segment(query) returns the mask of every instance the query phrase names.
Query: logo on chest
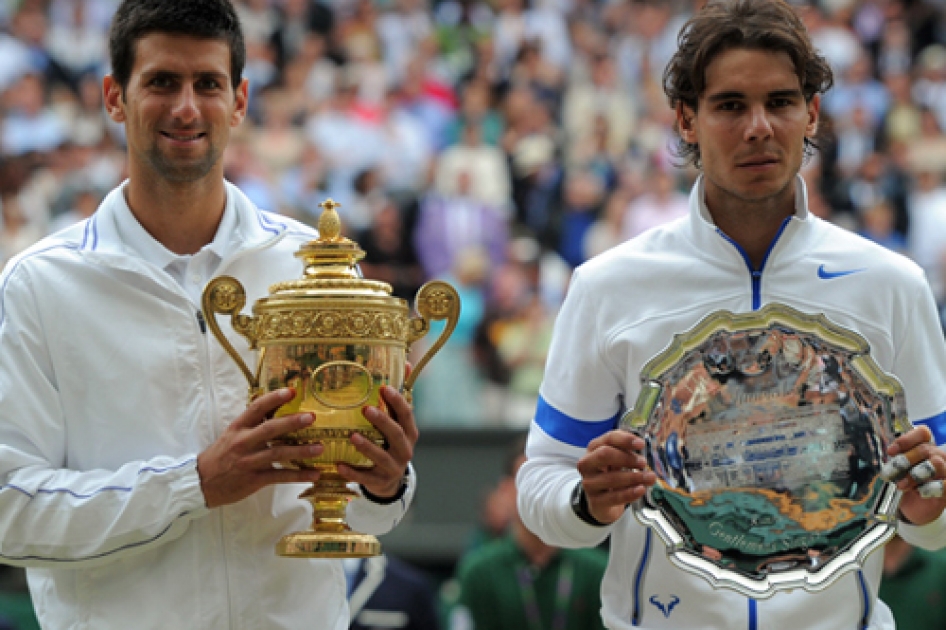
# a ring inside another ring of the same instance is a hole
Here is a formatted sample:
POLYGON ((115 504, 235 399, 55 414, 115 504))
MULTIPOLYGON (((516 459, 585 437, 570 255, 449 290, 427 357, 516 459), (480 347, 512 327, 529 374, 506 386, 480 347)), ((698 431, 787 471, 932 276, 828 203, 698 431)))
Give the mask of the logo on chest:
POLYGON ((667 601, 662 601, 656 594, 650 597, 649 602, 662 612, 665 618, 669 618, 675 606, 680 602, 680 598, 675 595, 670 595, 667 601))
POLYGON ((825 265, 823 263, 818 269, 817 273, 818 277, 824 280, 828 280, 842 277, 862 272, 866 270, 865 268, 830 270, 832 271, 827 270, 825 265))

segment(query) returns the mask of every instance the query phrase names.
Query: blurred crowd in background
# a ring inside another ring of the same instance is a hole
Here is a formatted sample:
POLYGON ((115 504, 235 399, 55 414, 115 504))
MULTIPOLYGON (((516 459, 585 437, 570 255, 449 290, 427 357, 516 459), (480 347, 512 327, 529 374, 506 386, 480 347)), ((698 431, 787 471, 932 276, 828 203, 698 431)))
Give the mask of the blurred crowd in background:
MULTIPOLYGON (((461 292, 463 308, 457 331, 421 377, 415 397, 421 426, 524 428, 531 419, 553 323, 572 269, 587 259, 651 227, 684 215, 695 171, 675 166, 673 116, 661 89, 662 70, 675 49, 677 32, 700 0, 236 0, 247 38, 251 112, 226 151, 226 176, 261 206, 315 225, 323 200, 337 200, 347 234, 365 248, 364 275, 389 282, 398 296, 410 300, 425 280, 450 280, 461 292)), ((946 298, 946 0, 794 0, 816 42, 835 70, 836 84, 822 103, 822 149, 804 168, 813 212, 913 258, 925 271, 941 305, 946 298)), ((42 237, 90 216, 106 193, 125 178, 123 129, 107 120, 102 106, 101 81, 107 71, 107 29, 118 0, 0 0, 0 265, 42 237)), ((939 609, 943 563, 903 553, 891 556, 889 574, 923 578, 937 592, 924 594, 925 610, 939 609)), ((494 499, 504 517, 483 520, 498 536, 511 521, 512 501, 494 499)), ((510 478, 504 479, 495 496, 508 496, 510 478)))
MULTIPOLYGON (((250 115, 226 150, 226 176, 261 206, 314 224, 327 197, 340 202, 345 229, 367 252, 364 275, 388 281, 397 295, 411 300, 422 282, 438 277, 453 282, 462 295, 463 311, 456 333, 420 378, 417 394, 418 417, 424 425, 525 427, 531 418, 553 322, 574 266, 652 226, 684 215, 695 172, 675 166, 673 118, 661 88, 663 68, 675 48, 677 31, 700 0, 236 0, 247 38, 250 115)), ((804 168, 813 212, 912 257, 925 269, 940 303, 946 301, 946 0, 794 0, 821 51, 833 66, 837 82, 822 103, 822 150, 804 168)), ((123 129, 105 118, 100 81, 107 71, 107 28, 118 0, 0 0, 0 264, 45 235, 91 215, 104 194, 124 179, 123 129)))

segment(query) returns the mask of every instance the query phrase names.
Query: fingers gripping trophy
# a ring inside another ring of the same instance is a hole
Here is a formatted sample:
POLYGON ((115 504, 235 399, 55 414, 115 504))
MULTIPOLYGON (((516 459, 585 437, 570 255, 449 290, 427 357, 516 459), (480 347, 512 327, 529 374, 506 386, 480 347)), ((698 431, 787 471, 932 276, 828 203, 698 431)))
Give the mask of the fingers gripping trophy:
POLYGON ((291 557, 366 557, 380 554, 380 542, 373 536, 352 531, 345 520, 346 503, 356 495, 337 471, 336 463, 367 468, 374 464, 354 447, 350 437, 356 432, 383 448, 384 436, 362 415, 364 406, 385 407, 379 389, 386 385, 402 390, 409 402, 416 377, 453 332, 458 320, 461 300, 453 286, 441 281, 432 281, 420 288, 414 301, 418 316, 411 316, 406 301, 391 295, 392 287, 386 283, 361 278, 355 266, 366 254, 356 243, 342 236, 337 203, 329 199, 321 205, 323 212, 318 223, 320 237, 301 246, 295 255, 303 261, 303 277, 270 286, 270 295, 255 301, 252 317, 241 313, 246 301, 245 289, 237 279, 225 275, 214 279, 204 289, 202 305, 210 330, 248 378, 250 400, 267 392, 287 387, 294 389, 295 397, 276 411, 276 416, 310 411, 316 418, 312 425, 279 438, 284 445, 324 444, 321 456, 282 463, 286 466, 320 470, 319 479, 299 497, 312 503, 313 523, 309 530, 286 535, 277 543, 277 554, 291 557), (215 318, 217 314, 230 315, 232 328, 248 340, 251 349, 259 352, 255 371, 250 369, 224 334, 215 318), (429 333, 431 321, 446 320, 443 331, 405 379, 409 346, 429 333))

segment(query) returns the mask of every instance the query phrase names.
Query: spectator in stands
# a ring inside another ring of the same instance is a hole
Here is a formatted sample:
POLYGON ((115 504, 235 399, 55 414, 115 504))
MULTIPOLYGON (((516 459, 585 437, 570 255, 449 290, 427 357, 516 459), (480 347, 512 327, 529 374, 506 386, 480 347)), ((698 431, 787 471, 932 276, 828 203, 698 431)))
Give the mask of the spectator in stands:
POLYGON ((247 134, 252 159, 261 167, 261 171, 268 182, 276 181, 278 175, 298 164, 306 147, 306 140, 298 123, 297 112, 293 108, 293 103, 284 89, 271 87, 258 94, 261 102, 262 123, 253 127, 247 134))
POLYGON ((66 141, 66 129, 57 114, 49 107, 46 95, 46 87, 40 74, 26 73, 6 93, 6 114, 3 118, 0 130, 0 157, 20 156, 32 153, 44 153, 52 151, 66 141))
POLYGON ((896 214, 894 209, 888 201, 879 198, 874 204, 867 207, 860 214, 860 222, 861 228, 858 233, 868 239, 898 253, 905 253, 907 248, 906 237, 895 229, 896 221, 896 214))
POLYGON ((521 0, 504 0, 498 4, 498 12, 494 26, 493 37, 496 48, 497 60, 506 77, 511 76, 515 63, 525 48, 530 47, 540 56, 542 62, 549 65, 553 73, 560 76, 564 74, 570 54, 570 42, 564 17, 548 2, 521 0))
POLYGON ((23 208, 22 203, 16 189, 0 193, 0 269, 11 258, 23 251, 41 239, 44 234, 43 230, 36 223, 31 223, 23 208))
POLYGON ((46 34, 45 45, 51 57, 65 73, 71 86, 77 86, 82 76, 90 74, 97 76, 104 74, 104 63, 107 47, 106 29, 96 23, 89 11, 91 0, 74 0, 71 6, 71 14, 67 18, 52 22, 46 34))
POLYGON ((946 630, 946 556, 942 551, 931 552, 913 547, 898 535, 889 541, 884 549, 883 579, 880 585, 879 595, 890 607, 896 622, 897 630, 946 630))
POLYGON ((428 278, 442 277, 453 270, 459 253, 470 248, 481 248, 488 256, 491 269, 503 263, 508 237, 507 223, 500 209, 476 199, 472 189, 473 182, 471 174, 463 169, 456 172, 456 184, 451 193, 443 194, 432 192, 422 200, 414 238, 415 247, 428 278))
POLYGON ((891 105, 883 122, 880 127, 880 146, 887 146, 891 142, 909 142, 919 138, 921 133, 920 108, 914 101, 911 94, 912 85, 910 75, 906 72, 891 72, 885 76, 885 83, 891 96, 891 105))
POLYGON ((551 339, 554 320, 549 314, 538 294, 533 294, 514 317, 507 319, 500 329, 497 341, 497 352, 509 371, 508 393, 505 399, 504 425, 523 429, 528 426, 532 418, 536 399, 542 379, 551 339))
POLYGON ((943 181, 943 175, 935 165, 917 164, 915 173, 916 187, 908 198, 909 225, 908 242, 908 250, 910 255, 924 270, 938 300, 942 300, 946 295, 946 288, 942 274, 942 261, 946 253, 946 185, 943 181))
POLYGON ((471 199, 478 201, 501 212, 504 217, 509 217, 512 211, 511 182, 506 155, 497 147, 483 142, 481 124, 477 121, 471 121, 462 128, 461 142, 446 149, 441 153, 437 163, 434 181, 434 189, 443 196, 457 195, 460 184, 468 178, 468 188, 471 199))
POLYGON ((359 98, 359 76, 356 69, 348 66, 338 72, 336 90, 325 106, 314 112, 306 122, 306 131, 309 142, 316 147, 325 163, 328 186, 332 198, 342 204, 343 211, 354 196, 353 186, 355 177, 364 170, 376 166, 381 159, 384 144, 379 124, 372 112, 359 98))
POLYGON ((688 212, 688 196, 677 189, 675 175, 662 168, 655 166, 649 169, 643 180, 644 192, 629 203, 623 221, 623 240, 630 239, 650 229, 685 216, 688 212))
MULTIPOLYGON (((508 537, 485 544, 463 557, 457 572, 460 589, 459 603, 451 614, 451 630, 591 630, 604 628, 600 613, 600 585, 607 563, 607 554, 599 549, 561 549, 547 545, 524 526, 516 511, 508 537)), ((513 479, 525 460, 523 439, 518 444, 519 454, 505 472, 513 479)))
POLYGON ((314 145, 307 143, 298 163, 278 176, 276 191, 280 201, 279 206, 282 213, 313 224, 316 222, 321 212, 320 204, 329 196, 327 177, 327 166, 319 151, 314 145))
POLYGON ((418 48, 433 36, 433 25, 427 0, 394 0, 388 10, 380 15, 377 21, 377 32, 382 44, 382 56, 389 84, 396 85, 404 78, 408 64, 418 48))
POLYGON ((503 118, 495 108, 493 104, 493 97, 490 84, 482 79, 471 79, 462 85, 460 108, 456 119, 449 128, 447 138, 448 147, 463 141, 463 135, 468 125, 476 125, 479 129, 481 142, 493 146, 498 145, 504 129, 504 123, 503 118))
POLYGON ((370 226, 357 237, 357 241, 365 251, 366 255, 360 266, 365 277, 386 282, 392 286, 392 294, 412 302, 425 277, 401 209, 389 198, 385 198, 380 201, 379 208, 370 226))
POLYGON ((276 26, 270 37, 275 54, 275 64, 283 75, 287 67, 294 59, 305 56, 305 49, 313 38, 323 41, 329 36, 335 24, 335 15, 329 3, 310 0, 283 0, 274 6, 277 12, 276 26))
POLYGON ((917 104, 933 111, 937 119, 938 124, 941 129, 946 128, 946 46, 939 44, 932 44, 922 50, 917 59, 917 77, 914 83, 913 96, 917 104))
POLYGON ((577 170, 566 175, 563 192, 561 216, 557 228, 559 239, 557 253, 573 268, 585 262, 584 244, 587 233, 600 214, 607 192, 605 182, 593 171, 577 170))
POLYGON ((600 216, 589 228, 583 240, 582 246, 584 258, 589 259, 623 242, 623 223, 626 211, 628 200, 623 190, 616 190, 607 198, 600 216))
POLYGON ((866 119, 866 125, 876 129, 888 113, 891 98, 886 86, 875 77, 872 59, 868 51, 859 46, 856 58, 839 79, 833 90, 826 95, 824 102, 825 111, 835 120, 844 121, 851 117, 858 108, 866 119))
POLYGON ((70 191, 71 201, 63 212, 59 213, 50 223, 48 231, 52 234, 67 228, 93 215, 104 197, 104 193, 90 182, 85 182, 84 185, 80 185, 70 191))
MULTIPOLYGON (((565 90, 562 113, 562 127, 570 146, 576 148, 586 143, 588 139, 604 129, 607 135, 603 140, 608 155, 621 155, 627 151, 636 128, 638 106, 631 94, 620 81, 615 60, 610 54, 600 53, 592 57, 589 82, 572 84, 565 90)), ((565 158, 573 163, 577 158, 572 151, 565 158)))
POLYGON ((426 191, 428 187, 431 170, 435 168, 437 157, 424 125, 413 115, 401 100, 401 93, 397 88, 387 92, 379 112, 381 130, 382 154, 378 164, 384 189, 394 195, 404 198, 415 199, 426 191))

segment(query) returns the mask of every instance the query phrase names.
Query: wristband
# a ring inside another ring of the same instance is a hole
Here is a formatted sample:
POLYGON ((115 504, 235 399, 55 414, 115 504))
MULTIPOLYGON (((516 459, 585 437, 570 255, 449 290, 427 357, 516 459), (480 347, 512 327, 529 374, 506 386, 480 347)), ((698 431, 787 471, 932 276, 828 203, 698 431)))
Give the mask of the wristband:
POLYGON ((367 490, 363 485, 359 484, 362 493, 365 498, 374 503, 380 505, 390 505, 401 499, 406 493, 408 487, 408 483, 409 472, 405 472, 399 489, 393 496, 386 498, 378 497, 367 490))
POLYGON ((571 505, 572 509, 578 518, 587 524, 598 527, 604 527, 608 525, 597 520, 591 513, 589 509, 586 495, 581 480, 576 485, 571 496, 571 505))

